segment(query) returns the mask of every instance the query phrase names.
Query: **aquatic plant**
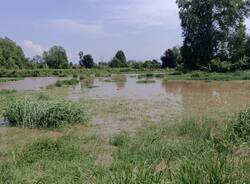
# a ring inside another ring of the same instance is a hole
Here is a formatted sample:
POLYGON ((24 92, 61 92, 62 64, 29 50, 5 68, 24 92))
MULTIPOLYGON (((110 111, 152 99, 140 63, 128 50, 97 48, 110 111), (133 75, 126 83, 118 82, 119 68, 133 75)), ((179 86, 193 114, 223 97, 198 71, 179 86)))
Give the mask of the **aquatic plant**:
POLYGON ((69 80, 60 80, 56 82, 55 86, 60 87, 64 86, 64 85, 68 86, 73 85, 75 85, 79 83, 79 80, 75 79, 71 79, 69 80))
POLYGON ((154 83, 157 81, 153 80, 145 79, 147 80, 140 80, 136 82, 140 84, 145 84, 154 83))

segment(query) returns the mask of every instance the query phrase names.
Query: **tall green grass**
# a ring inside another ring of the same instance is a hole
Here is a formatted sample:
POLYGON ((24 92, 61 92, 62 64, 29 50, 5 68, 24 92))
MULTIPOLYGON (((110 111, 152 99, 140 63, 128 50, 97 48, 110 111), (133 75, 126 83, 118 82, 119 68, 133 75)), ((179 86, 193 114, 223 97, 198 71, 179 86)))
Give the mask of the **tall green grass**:
POLYGON ((205 184, 218 183, 222 184, 235 183, 248 183, 250 180, 250 165, 249 145, 245 145, 249 140, 249 123, 250 111, 246 110, 236 115, 234 119, 226 121, 223 126, 215 121, 204 120, 198 121, 194 119, 188 120, 184 120, 173 125, 166 123, 160 126, 155 125, 148 127, 140 132, 137 136, 128 139, 122 135, 118 137, 116 146, 118 146, 118 152, 116 156, 116 161, 110 169, 109 177, 107 177, 103 180, 107 183, 129 183, 133 184, 142 183, 165 183, 188 184, 205 184), (239 140, 244 146, 238 144, 239 140))
POLYGON ((23 100, 13 100, 7 108, 4 115, 5 119, 9 121, 10 125, 25 128, 57 128, 68 124, 79 123, 84 122, 86 118, 86 108, 81 105, 76 103, 65 101, 33 101, 27 99, 23 100))
POLYGON ((93 167, 93 160, 90 155, 72 142, 68 138, 64 137, 56 140, 48 139, 41 139, 27 145, 22 149, 18 151, 12 152, 12 158, 10 162, 4 163, 0 165, 0 184, 20 184, 43 183, 50 184, 54 183, 67 184, 71 183, 77 184, 88 183, 92 180, 85 174, 91 171, 91 167, 93 167))

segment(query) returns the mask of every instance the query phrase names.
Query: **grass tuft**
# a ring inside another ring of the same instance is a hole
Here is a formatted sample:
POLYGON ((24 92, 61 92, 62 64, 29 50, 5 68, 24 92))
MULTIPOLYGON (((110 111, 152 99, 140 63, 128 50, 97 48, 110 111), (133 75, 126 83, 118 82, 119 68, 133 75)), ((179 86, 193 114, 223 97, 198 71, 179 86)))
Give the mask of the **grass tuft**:
POLYGON ((5 119, 9 122, 11 126, 15 126, 25 128, 56 128, 61 127, 68 124, 79 123, 84 122, 86 118, 85 108, 83 106, 76 103, 65 101, 31 101, 26 99, 24 100, 13 100, 8 107, 4 115, 5 119))

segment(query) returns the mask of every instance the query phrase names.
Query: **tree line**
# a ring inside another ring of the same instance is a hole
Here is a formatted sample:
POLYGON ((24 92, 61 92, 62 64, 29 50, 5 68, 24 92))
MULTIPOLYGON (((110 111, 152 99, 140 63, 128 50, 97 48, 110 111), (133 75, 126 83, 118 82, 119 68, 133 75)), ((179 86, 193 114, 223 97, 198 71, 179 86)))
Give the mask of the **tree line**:
POLYGON ((85 54, 81 50, 79 53, 79 61, 75 64, 69 61, 66 50, 61 46, 55 46, 51 47, 48 51, 44 51, 44 52, 41 56, 37 55, 32 58, 27 58, 24 53, 21 47, 16 43, 12 40, 8 38, 0 38, 0 68, 11 69, 27 69, 46 68, 57 69, 80 68, 92 68, 96 67, 103 68, 108 67, 115 68, 130 67, 138 69, 143 68, 161 68, 162 64, 156 60, 149 60, 142 62, 131 60, 127 60, 125 53, 121 50, 117 51, 114 57, 108 62, 99 62, 97 65, 93 58, 91 54, 85 54))
POLYGON ((181 22, 183 41, 182 47, 175 47, 166 50, 161 58, 161 62, 154 60, 150 60, 142 62, 127 60, 124 52, 120 50, 115 55, 109 62, 100 62, 96 64, 93 58, 90 54, 85 54, 79 51, 79 60, 78 64, 69 63, 66 51, 62 46, 54 46, 40 56, 36 56, 31 59, 26 58, 20 46, 8 38, 0 38, 0 68, 12 68, 16 69, 29 68, 77 68, 82 67, 86 68, 101 67, 108 67, 115 68, 119 67, 148 68, 175 68, 189 70, 201 70, 223 72, 246 69, 250 69, 250 37, 246 32, 245 20, 250 16, 250 0, 176 0, 179 10, 179 15, 181 22))

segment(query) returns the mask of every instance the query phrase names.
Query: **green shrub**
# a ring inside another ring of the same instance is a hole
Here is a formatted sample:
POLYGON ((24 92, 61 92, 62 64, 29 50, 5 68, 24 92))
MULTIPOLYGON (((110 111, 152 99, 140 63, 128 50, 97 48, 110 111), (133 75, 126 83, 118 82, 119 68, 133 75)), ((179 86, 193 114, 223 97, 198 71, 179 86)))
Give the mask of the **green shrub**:
POLYGON ((235 142, 243 141, 244 142, 250 143, 250 108, 248 108, 248 109, 239 113, 230 121, 229 122, 226 129, 226 135, 229 140, 235 142))
POLYGON ((227 72, 231 71, 232 64, 231 64, 227 61, 222 61, 218 58, 214 59, 209 63, 209 70, 212 72, 227 72))
POLYGON ((15 126, 25 128, 55 128, 63 126, 68 124, 79 123, 83 122, 86 118, 85 108, 83 106, 76 103, 64 101, 33 101, 25 99, 26 100, 13 100, 10 104, 5 112, 4 116, 6 120, 8 120, 11 126, 15 126))

